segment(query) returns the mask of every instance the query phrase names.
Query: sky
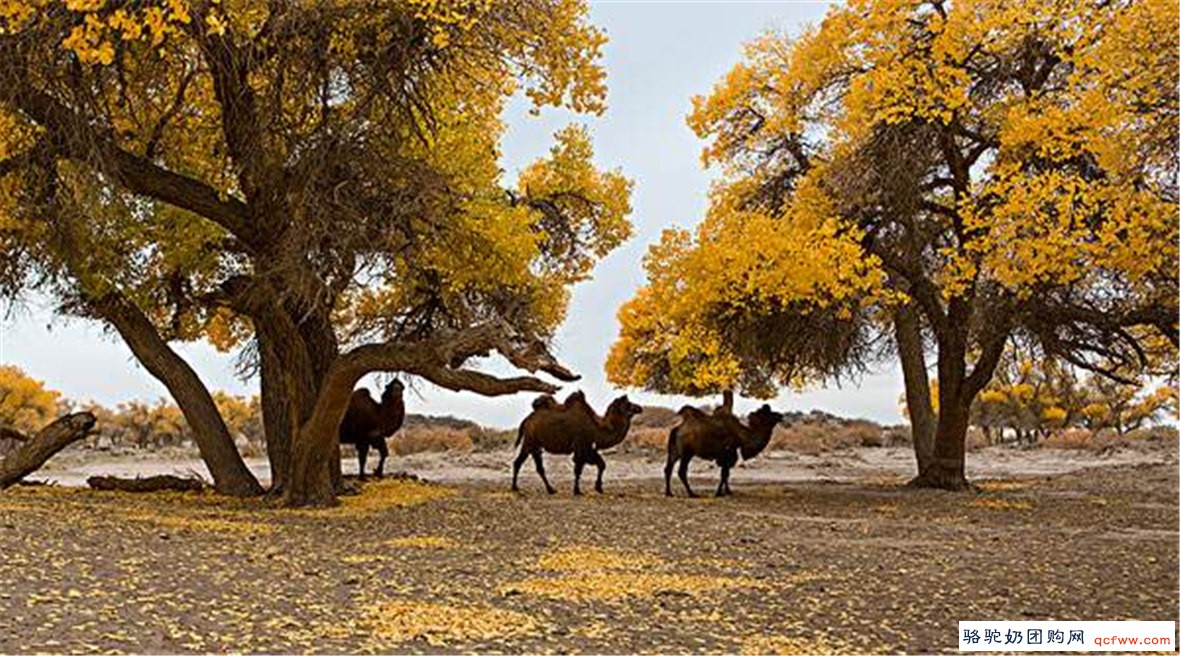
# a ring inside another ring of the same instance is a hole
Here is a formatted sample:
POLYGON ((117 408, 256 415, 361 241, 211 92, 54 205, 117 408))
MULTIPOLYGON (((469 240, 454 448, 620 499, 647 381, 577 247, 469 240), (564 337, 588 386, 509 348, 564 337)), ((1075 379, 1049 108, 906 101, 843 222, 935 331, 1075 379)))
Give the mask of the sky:
MULTIPOLYGON (((590 126, 599 166, 619 169, 636 182, 632 200, 634 237, 599 264, 592 279, 575 287, 567 320, 556 336, 554 352, 566 365, 582 375, 582 380, 563 389, 559 397, 579 387, 599 409, 624 391, 634 402, 679 407, 693 399, 615 389, 606 381, 602 363, 619 330, 615 311, 643 283, 642 256, 665 227, 693 227, 703 218, 713 172, 702 168, 699 156, 703 144, 684 123, 694 94, 706 94, 741 57, 741 45, 769 28, 794 34, 823 17, 824 2, 591 0, 591 20, 611 38, 603 53, 609 89, 607 112, 599 118, 554 111, 531 117, 524 102, 513 103, 508 112, 502 164, 510 181, 533 159, 546 154, 556 130, 574 120, 590 126)), ((73 400, 92 399, 109 406, 133 399, 154 400, 167 394, 163 386, 135 362, 126 346, 95 323, 55 316, 47 299, 31 298, 0 319, 0 363, 16 365, 73 400)), ((784 392, 771 402, 779 410, 819 410, 888 423, 900 423, 898 400, 903 388, 899 367, 891 363, 851 385, 784 392)), ((406 400, 409 412, 465 417, 489 426, 515 426, 528 412, 532 395, 492 398, 437 389, 423 382, 411 381, 406 400)), ((241 380, 235 376, 233 354, 220 354, 204 343, 176 346, 211 388, 238 394, 257 394, 257 380, 241 380)), ((739 398, 736 409, 746 413, 762 402, 739 398)), ((490 373, 510 373, 510 368, 491 361, 484 369, 490 373)), ((361 382, 377 391, 383 379, 372 375, 361 382)))

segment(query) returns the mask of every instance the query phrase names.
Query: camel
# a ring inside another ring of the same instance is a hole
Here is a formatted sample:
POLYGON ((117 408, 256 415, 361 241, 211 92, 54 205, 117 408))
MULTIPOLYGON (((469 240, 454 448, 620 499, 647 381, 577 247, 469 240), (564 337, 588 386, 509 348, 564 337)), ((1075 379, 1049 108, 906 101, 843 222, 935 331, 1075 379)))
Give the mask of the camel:
POLYGON ((359 478, 363 480, 365 476, 365 464, 369 448, 375 448, 379 455, 379 461, 374 473, 379 479, 383 474, 383 467, 388 454, 386 438, 391 436, 402 426, 405 416, 405 408, 403 398, 404 385, 399 380, 393 380, 384 389, 380 404, 374 401, 368 389, 362 388, 354 391, 350 398, 348 407, 339 429, 339 440, 341 444, 354 444, 357 452, 359 478))
POLYGON ((525 460, 531 455, 548 494, 557 492, 548 481, 544 470, 542 453, 561 454, 573 454, 574 468, 574 495, 580 495, 580 477, 586 463, 597 467, 595 490, 602 494, 605 462, 599 452, 616 446, 624 439, 630 427, 632 417, 642 411, 641 407, 630 402, 625 395, 612 401, 604 415, 600 418, 588 404, 583 393, 578 391, 570 395, 564 403, 559 403, 552 397, 542 397, 533 402, 534 409, 520 426, 516 442, 519 452, 513 464, 512 491, 518 491, 518 474, 525 460))
POLYGON ((743 426, 737 418, 729 412, 715 412, 712 416, 690 406, 683 407, 678 413, 682 418, 682 422, 671 430, 668 443, 667 460, 664 472, 666 496, 672 496, 670 481, 674 465, 679 460, 679 477, 690 497, 697 497, 689 485, 687 474, 690 461, 694 456, 715 462, 721 467, 721 479, 715 496, 719 497, 731 494, 729 483, 730 469, 737 463, 739 452, 743 460, 751 459, 760 453, 769 442, 773 429, 782 420, 783 415, 772 410, 769 405, 765 404, 749 415, 749 427, 743 426))

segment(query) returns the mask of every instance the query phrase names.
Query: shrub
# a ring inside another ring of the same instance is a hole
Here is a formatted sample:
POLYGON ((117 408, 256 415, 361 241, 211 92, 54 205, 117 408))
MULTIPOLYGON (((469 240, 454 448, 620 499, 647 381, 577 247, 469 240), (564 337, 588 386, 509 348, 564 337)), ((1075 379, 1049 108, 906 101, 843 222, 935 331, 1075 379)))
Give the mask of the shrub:
POLYGON ((418 453, 429 452, 459 452, 464 453, 471 452, 474 448, 474 443, 468 431, 452 428, 444 428, 419 425, 403 429, 391 442, 392 451, 397 455, 402 456, 418 453))
POLYGON ((884 434, 886 442, 886 446, 891 446, 912 445, 912 428, 908 425, 896 425, 884 429, 884 434))
POLYGON ((665 428, 643 427, 632 427, 624 441, 620 445, 618 450, 622 453, 629 453, 649 454, 666 453, 669 429, 665 428))
POLYGON ((517 429, 505 430, 480 427, 469 432, 469 437, 473 445, 473 449, 478 452, 486 452, 509 449, 513 446, 517 436, 517 429))
POLYGON ((644 406, 643 412, 635 417, 632 422, 633 428, 670 428, 678 424, 680 419, 676 411, 671 408, 659 406, 644 406))
POLYGON ((1103 434, 1098 436, 1085 428, 1072 428, 1067 430, 1055 432, 1046 438, 1037 442, 1037 448, 1072 450, 1097 450, 1110 441, 1109 437, 1103 434))
POLYGON ((970 427, 967 432, 965 446, 967 452, 974 452, 990 446, 987 436, 982 429, 975 427, 970 427))

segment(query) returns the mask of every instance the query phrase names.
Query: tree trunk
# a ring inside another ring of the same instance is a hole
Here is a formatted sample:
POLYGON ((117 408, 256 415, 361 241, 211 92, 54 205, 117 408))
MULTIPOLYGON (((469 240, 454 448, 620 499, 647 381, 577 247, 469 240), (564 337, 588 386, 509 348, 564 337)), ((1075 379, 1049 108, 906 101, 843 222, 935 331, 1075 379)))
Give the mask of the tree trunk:
POLYGON ((238 496, 262 495, 263 490, 255 477, 245 465, 209 392, 192 368, 164 342, 146 316, 136 307, 121 299, 109 296, 94 303, 95 308, 115 327, 140 363, 169 390, 192 430, 199 451, 214 481, 214 487, 220 493, 238 496))
POLYGON ((970 487, 965 476, 966 437, 969 420, 969 409, 976 392, 968 389, 965 360, 967 351, 967 327, 961 324, 938 338, 939 407, 932 458, 911 484, 920 487, 930 487, 949 490, 964 490, 970 487))
MULTIPOLYGON (((302 425, 309 419, 313 411, 320 385, 328 366, 326 360, 335 358, 335 347, 328 348, 322 339, 317 341, 328 353, 313 353, 300 329, 287 311, 272 299, 258 305, 254 321, 259 342, 262 407, 268 454, 272 472, 272 492, 285 492, 294 467, 294 451, 302 425)), ((328 325, 321 329, 329 332, 332 326, 328 325)))
POLYGON ((34 436, 23 441, 21 447, 0 461, 0 489, 4 489, 17 483, 29 474, 35 472, 51 457, 70 444, 85 437, 95 424, 96 418, 91 413, 83 412, 64 416, 45 427, 34 436))
POLYGON ((933 457, 927 467, 911 484, 918 487, 928 487, 949 490, 963 490, 971 488, 965 476, 966 435, 968 424, 968 409, 971 402, 946 405, 940 399, 940 409, 936 432, 933 457))
POLYGON ((906 404, 910 419, 913 444, 920 477, 934 460, 936 423, 932 406, 928 375, 919 320, 915 310, 909 306, 898 308, 894 316, 895 336, 904 377, 906 404))
POLYGON ((282 493, 290 470, 292 437, 297 429, 291 402, 291 394, 285 382, 286 378, 280 356, 268 340, 260 332, 257 338, 259 347, 260 367, 261 406, 266 450, 271 472, 270 493, 282 493))
POLYGON ((730 414, 733 414, 734 398, 734 391, 731 389, 727 389, 722 391, 722 400, 721 409, 730 414))
POLYGON ((292 469, 284 493, 284 503, 290 507, 335 505, 337 485, 333 479, 333 469, 339 469, 339 450, 338 431, 358 376, 341 372, 328 375, 320 389, 312 414, 302 425, 292 450, 292 469))

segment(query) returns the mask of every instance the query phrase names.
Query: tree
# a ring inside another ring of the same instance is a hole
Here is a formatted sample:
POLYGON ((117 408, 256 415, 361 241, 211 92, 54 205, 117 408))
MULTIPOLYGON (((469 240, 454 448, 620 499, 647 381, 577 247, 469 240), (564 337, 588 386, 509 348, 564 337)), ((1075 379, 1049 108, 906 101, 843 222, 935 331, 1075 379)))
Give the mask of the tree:
POLYGON ((207 389, 170 343, 205 338, 224 348, 245 347, 247 369, 258 371, 268 453, 277 484, 289 505, 332 504, 338 465, 336 430, 355 382, 369 371, 402 371, 450 389, 491 395, 556 389, 535 376, 495 377, 468 367, 472 358, 498 353, 518 368, 574 379, 544 348, 564 314, 570 285, 587 277, 594 263, 629 236, 629 180, 594 168, 589 134, 576 126, 558 132, 551 153, 524 170, 511 187, 496 163, 505 102, 520 89, 535 106, 602 112, 605 88, 598 60, 605 37, 587 22, 583 0, 527 0, 510 3, 452 0, 308 3, 153 0, 47 3, 43 0, 2 0, 0 14, 0 243, 5 255, 0 282, 11 297, 33 286, 57 295, 64 311, 102 320, 118 332, 147 370, 163 382, 183 411, 219 490, 245 495, 257 490, 207 389))
POLYGON ((262 444, 264 440, 260 400, 258 396, 254 396, 247 398, 233 395, 220 391, 213 393, 215 403, 231 434, 236 439, 240 437, 250 444, 262 444))
POLYGON ((1177 414, 1177 396, 1175 388, 1169 385, 1161 385, 1150 390, 1143 384, 1128 385, 1097 377, 1088 379, 1084 389, 1083 406, 1078 409, 1079 423, 1093 431, 1112 429, 1121 435, 1157 421, 1165 414, 1175 420, 1177 414))
POLYGON ((918 464, 917 486, 965 488, 965 440, 971 404, 988 383, 1006 347, 1017 339, 1082 370, 1113 377, 1148 366, 1147 345, 1161 339, 1173 353, 1177 346, 1177 163, 1173 153, 1178 130, 1176 6, 1171 2, 895 2, 860 0, 831 9, 821 24, 792 39, 771 32, 749 44, 744 58, 706 97, 695 98, 689 125, 707 142, 703 162, 722 169, 707 216, 695 233, 671 232, 648 254, 648 284, 621 311, 622 334, 607 365, 613 381, 686 391, 722 366, 728 380, 800 384, 852 375, 896 353, 901 360, 918 464), (932 350, 939 382, 937 411, 931 406, 926 354, 932 350))
POLYGON ((8 428, 22 433, 36 432, 49 423, 60 414, 60 393, 45 388, 44 383, 29 377, 21 368, 11 365, 2 365, 0 369, 0 427, 8 428))

